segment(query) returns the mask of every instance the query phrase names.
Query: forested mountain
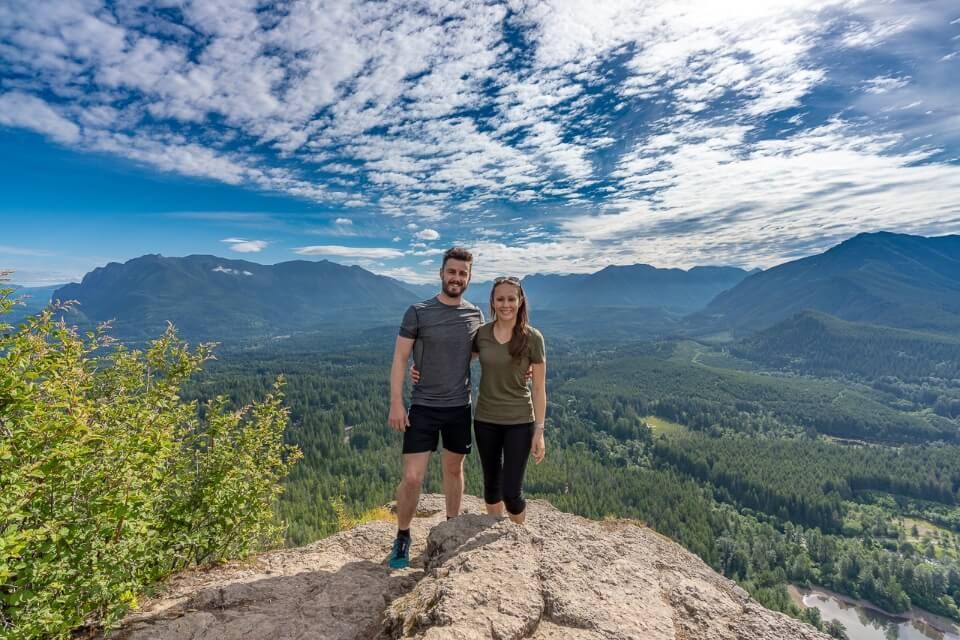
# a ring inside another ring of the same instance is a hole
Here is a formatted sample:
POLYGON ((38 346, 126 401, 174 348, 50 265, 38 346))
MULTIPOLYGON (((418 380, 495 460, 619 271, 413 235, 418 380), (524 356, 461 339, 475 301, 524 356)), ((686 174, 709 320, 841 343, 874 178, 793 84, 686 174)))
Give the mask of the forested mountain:
POLYGON ((535 308, 566 309, 572 306, 661 308, 680 313, 689 313, 701 309, 720 292, 732 288, 747 276, 749 272, 733 267, 695 267, 689 270, 657 268, 646 264, 610 266, 591 274, 549 275, 534 275, 524 278, 523 287, 535 308))
POLYGON ((732 289, 717 296, 703 311, 689 320, 702 330, 732 329, 742 333, 764 328, 806 309, 816 310, 848 320, 903 328, 960 334, 960 236, 925 237, 882 232, 860 234, 820 254, 783 264, 747 278, 732 289))
POLYGON ((168 320, 173 322, 184 336, 192 340, 207 339, 224 340, 275 335, 313 329, 321 325, 370 326, 398 318, 406 305, 419 298, 391 280, 357 267, 348 267, 327 261, 291 261, 270 266, 204 255, 170 258, 157 255, 145 255, 122 264, 112 263, 88 273, 81 283, 64 286, 55 292, 54 298, 78 300, 79 305, 71 315, 70 321, 91 324, 114 319, 115 335, 125 339, 160 334, 168 320))
POLYGON ((564 389, 574 393, 614 399, 632 407, 637 414, 659 416, 682 423, 692 428, 713 432, 734 431, 757 434, 781 430, 785 427, 844 438, 903 443, 937 440, 960 442, 960 428, 956 421, 929 411, 937 396, 902 397, 890 389, 877 390, 861 383, 851 384, 834 380, 762 374, 715 366, 699 366, 709 354, 680 355, 681 350, 673 341, 629 348, 623 347, 604 354, 602 366, 585 367, 584 374, 562 384, 564 389))
POLYGON ((769 328, 758 332, 730 346, 730 351, 739 357, 750 359, 769 367, 817 375, 846 376, 853 375, 873 379, 891 375, 908 382, 933 378, 960 379, 960 338, 845 321, 823 313, 804 311, 769 328))

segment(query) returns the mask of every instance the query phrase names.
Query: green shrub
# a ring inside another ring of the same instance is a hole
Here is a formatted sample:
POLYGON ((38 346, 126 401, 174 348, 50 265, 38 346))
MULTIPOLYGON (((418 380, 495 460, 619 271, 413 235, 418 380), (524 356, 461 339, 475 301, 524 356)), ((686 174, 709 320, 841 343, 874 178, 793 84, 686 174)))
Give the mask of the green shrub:
MULTIPOLYGON (((288 421, 280 378, 264 401, 233 411, 221 397, 202 407, 180 400, 180 387, 212 356, 210 344, 190 350, 171 328, 142 352, 118 346, 102 330, 82 336, 55 319, 55 310, 49 309, 14 326, 0 325, 0 637, 19 639, 65 637, 76 627, 94 624, 111 625, 133 606, 144 587, 181 568, 241 556, 282 542, 282 526, 274 510, 283 480, 301 452, 282 442, 282 433, 288 421)), ((13 305, 10 290, 0 290, 0 322, 13 305)))

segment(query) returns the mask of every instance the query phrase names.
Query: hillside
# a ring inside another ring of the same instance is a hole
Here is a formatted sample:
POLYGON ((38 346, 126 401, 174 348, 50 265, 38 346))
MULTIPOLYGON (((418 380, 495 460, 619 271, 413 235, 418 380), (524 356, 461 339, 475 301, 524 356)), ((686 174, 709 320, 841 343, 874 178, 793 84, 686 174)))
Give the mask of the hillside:
POLYGON ((88 273, 80 283, 65 286, 55 292, 54 298, 78 300, 79 304, 71 319, 85 326, 114 319, 115 334, 122 338, 135 338, 160 334, 168 321, 174 322, 182 335, 192 340, 245 338, 256 336, 272 336, 318 328, 319 324, 356 327, 373 326, 388 318, 395 321, 406 305, 418 298, 391 280, 356 267, 348 267, 327 261, 294 261, 270 265, 199 255, 180 258, 146 255, 121 264, 112 263, 88 273))
POLYGON ((636 406, 638 414, 662 416, 704 431, 725 428, 740 430, 764 430, 769 419, 839 437, 901 443, 943 439, 952 442, 960 439, 960 428, 951 420, 924 412, 903 412, 892 406, 883 395, 866 386, 845 384, 835 380, 771 375, 703 365, 696 354, 689 360, 678 345, 663 343, 658 346, 664 353, 653 352, 649 347, 621 348, 590 367, 580 365, 577 377, 552 385, 552 390, 612 399, 636 406), (753 426, 744 414, 755 416, 758 422, 753 426))
POLYGON ((701 312, 690 318, 691 324, 702 331, 732 330, 743 333, 768 327, 803 310, 816 310, 847 320, 910 329, 960 334, 960 236, 925 237, 882 232, 860 234, 820 254, 783 264, 749 277, 730 290, 720 294, 701 312))
POLYGON ((246 562, 179 576, 168 584, 166 592, 129 617, 120 631, 109 636, 118 640, 162 640, 191 637, 292 639, 306 637, 334 640, 405 638, 461 638, 509 640, 600 640, 608 638, 751 640, 813 640, 827 637, 807 625, 763 608, 732 582, 716 574, 700 559, 650 529, 625 521, 594 522, 557 511, 545 502, 532 502, 526 527, 480 514, 480 499, 466 497, 467 515, 442 523, 443 496, 423 496, 413 527, 412 568, 393 572, 383 564, 395 531, 392 524, 377 520, 303 548, 279 550, 246 562))
POLYGON ((823 313, 804 311, 769 328, 756 333, 730 346, 730 351, 735 355, 770 367, 817 375, 845 376, 854 375, 866 378, 893 376, 906 381, 919 381, 928 378, 960 379, 960 338, 845 321, 823 313))

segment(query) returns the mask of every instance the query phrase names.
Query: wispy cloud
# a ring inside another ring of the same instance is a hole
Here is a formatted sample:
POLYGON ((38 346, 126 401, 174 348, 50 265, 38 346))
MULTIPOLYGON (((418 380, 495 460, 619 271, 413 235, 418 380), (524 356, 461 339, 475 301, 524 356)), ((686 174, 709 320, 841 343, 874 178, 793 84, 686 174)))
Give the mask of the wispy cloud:
POLYGON ((37 269, 25 268, 27 269, 17 269, 10 276, 13 283, 29 287, 42 287, 56 285, 63 285, 72 282, 79 282, 83 274, 79 272, 37 269))
MULTIPOLYGON (((146 11, 140 4, 13 0, 0 6, 0 126, 32 129, 63 145, 114 155, 150 168, 293 197, 324 213, 312 227, 267 213, 181 211, 170 216, 236 225, 218 234, 288 234, 282 246, 297 246, 308 233, 326 243, 354 240, 371 246, 358 248, 329 244, 299 247, 297 254, 371 260, 404 258, 415 272, 426 247, 413 245, 408 253, 378 246, 408 239, 431 242, 444 238, 476 246, 512 269, 583 270, 614 261, 672 264, 702 261, 768 264, 828 239, 871 228, 956 230, 960 121, 954 2, 942 0, 921 3, 775 0, 761 3, 541 0, 481 3, 337 0, 276 6, 253 3, 185 3, 176 11, 146 11)), ((267 249, 266 240, 228 239, 233 251, 256 253, 267 249)))
POLYGON ((898 77, 878 76, 864 82, 866 86, 865 91, 872 94, 883 94, 903 87, 909 85, 909 77, 898 77))
POLYGON ((266 213, 248 212, 218 211, 179 211, 162 214, 167 217, 194 220, 201 220, 221 222, 250 222, 257 223, 274 222, 276 219, 274 215, 266 213))
POLYGON ((366 247, 352 247, 336 245, 316 245, 297 248, 293 251, 297 254, 309 256, 321 256, 345 258, 382 259, 400 258, 404 255, 402 251, 390 248, 366 247))
POLYGON ((228 238, 220 241, 229 245, 230 250, 241 253, 258 253, 267 247, 268 242, 261 240, 248 240, 240 238, 228 238))
POLYGON ((0 124, 13 127, 21 127, 31 129, 48 135, 58 142, 70 144, 78 142, 80 138, 80 129, 76 124, 65 117, 43 100, 35 96, 18 91, 13 91, 8 93, 0 94, 0 124))
MULTIPOLYGON (((688 266, 720 262, 769 267, 791 255, 790 245, 802 245, 807 252, 823 248, 859 232, 896 228, 909 232, 929 232, 931 221, 938 221, 942 232, 960 231, 960 206, 955 195, 960 187, 960 172, 954 166, 925 163, 932 151, 896 152, 898 136, 856 136, 845 123, 837 121, 783 140, 768 140, 745 146, 732 131, 729 146, 717 145, 717 136, 696 140, 656 156, 656 161, 629 175, 630 191, 608 205, 606 214, 574 216, 563 221, 562 229, 569 238, 598 245, 592 252, 609 257, 630 249, 661 266, 688 266), (641 196, 651 183, 658 186, 656 199, 641 196)), ((636 158, 645 157, 642 148, 636 158)))
POLYGON ((413 284, 428 284, 438 282, 438 277, 434 269, 428 274, 419 269, 408 267, 397 267, 395 268, 376 268, 375 270, 378 274, 387 276, 405 282, 413 284))
POLYGON ((19 256, 42 257, 47 257, 55 255, 52 252, 24 247, 11 246, 7 245, 0 245, 0 256, 19 256))
POLYGON ((439 232, 433 229, 428 228, 419 231, 414 235, 419 239, 429 241, 437 240, 440 236, 439 232))
POLYGON ((221 273, 240 276, 251 276, 254 274, 247 270, 240 270, 226 267, 219 265, 211 270, 214 272, 221 273))

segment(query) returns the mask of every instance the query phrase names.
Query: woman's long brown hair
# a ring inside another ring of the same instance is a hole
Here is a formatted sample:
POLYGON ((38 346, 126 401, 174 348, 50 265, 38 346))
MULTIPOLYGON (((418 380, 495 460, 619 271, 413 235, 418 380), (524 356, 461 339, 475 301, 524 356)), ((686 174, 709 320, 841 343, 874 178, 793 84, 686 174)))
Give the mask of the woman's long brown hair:
POLYGON ((519 360, 526 351, 528 346, 528 317, 527 300, 519 279, 510 277, 511 278, 497 278, 492 286, 490 296, 490 306, 491 316, 496 320, 496 312, 494 303, 497 287, 504 285, 510 285, 517 289, 519 300, 518 308, 516 314, 516 321, 508 347, 509 352, 515 360, 519 360))

